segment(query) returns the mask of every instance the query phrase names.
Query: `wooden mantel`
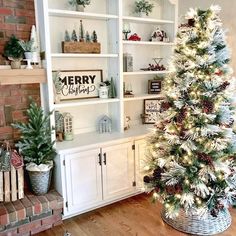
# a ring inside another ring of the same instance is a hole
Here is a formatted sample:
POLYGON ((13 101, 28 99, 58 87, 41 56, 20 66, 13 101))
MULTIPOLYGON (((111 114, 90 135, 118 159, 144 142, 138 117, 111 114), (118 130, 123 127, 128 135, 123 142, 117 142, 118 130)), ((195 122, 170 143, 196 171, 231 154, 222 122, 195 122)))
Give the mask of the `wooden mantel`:
POLYGON ((45 69, 0 69, 0 85, 4 85, 23 84, 42 83, 46 83, 46 73, 45 69))

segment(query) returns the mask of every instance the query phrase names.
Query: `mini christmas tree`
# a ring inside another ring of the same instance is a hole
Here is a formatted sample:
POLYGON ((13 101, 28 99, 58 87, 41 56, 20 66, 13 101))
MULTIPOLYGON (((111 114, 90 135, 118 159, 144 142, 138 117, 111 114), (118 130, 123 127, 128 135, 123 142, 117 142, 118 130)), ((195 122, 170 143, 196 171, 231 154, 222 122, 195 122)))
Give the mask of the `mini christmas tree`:
POLYGON ((67 42, 71 41, 68 30, 65 30, 65 32, 64 41, 67 42))
POLYGON ((79 35, 79 40, 80 42, 84 42, 85 41, 84 30, 83 23, 81 19, 80 22, 79 35))
POLYGON ((116 96, 116 91, 115 84, 112 76, 111 78, 109 90, 109 93, 108 94, 109 98, 115 98, 116 96))
POLYGON ((77 41, 78 41, 77 35, 75 30, 73 30, 72 33, 71 40, 76 42, 77 41))
POLYGON ((194 214, 203 219, 217 216, 231 204, 233 204, 236 196, 236 167, 235 163, 236 143, 236 136, 232 128, 234 122, 232 102, 233 94, 230 85, 232 71, 228 64, 230 58, 219 16, 220 8, 212 5, 207 11, 191 9, 187 14, 188 24, 182 24, 179 28, 173 60, 171 65, 173 72, 164 80, 164 89, 166 100, 162 103, 158 121, 153 132, 150 136, 145 170, 147 171, 144 181, 149 190, 153 190, 153 200, 160 200, 164 205, 165 218, 176 219, 182 209, 189 218, 194 214))
POLYGON ((88 31, 86 31, 86 42, 91 42, 91 39, 88 31))
POLYGON ((95 29, 92 34, 92 41, 95 43, 97 43, 97 35, 95 29))

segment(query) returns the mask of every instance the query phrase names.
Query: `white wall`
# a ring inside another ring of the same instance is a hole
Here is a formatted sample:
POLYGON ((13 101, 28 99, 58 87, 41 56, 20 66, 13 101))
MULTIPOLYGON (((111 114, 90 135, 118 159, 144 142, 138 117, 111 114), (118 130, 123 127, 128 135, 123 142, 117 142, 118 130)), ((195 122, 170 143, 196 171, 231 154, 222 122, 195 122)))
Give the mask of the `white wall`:
MULTIPOLYGON (((179 0, 179 15, 182 16, 186 13, 190 7, 205 9, 206 9, 212 4, 218 4, 222 9, 221 14, 221 18, 223 22, 223 27, 228 30, 227 35, 227 37, 228 45, 231 50, 232 55, 231 56, 232 61, 231 62, 232 66, 234 70, 234 75, 236 75, 236 23, 236 10, 235 12, 236 6, 236 1, 234 0, 179 0)), ((184 20, 182 19, 180 18, 180 21, 184 20)))

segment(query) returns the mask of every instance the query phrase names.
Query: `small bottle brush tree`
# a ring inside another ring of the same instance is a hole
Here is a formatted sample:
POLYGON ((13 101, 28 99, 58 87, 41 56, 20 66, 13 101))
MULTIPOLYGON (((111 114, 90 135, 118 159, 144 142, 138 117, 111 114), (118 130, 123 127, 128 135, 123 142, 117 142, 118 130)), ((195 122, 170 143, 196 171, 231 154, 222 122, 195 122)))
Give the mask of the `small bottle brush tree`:
POLYGON ((91 38, 88 31, 86 31, 86 42, 91 42, 91 38))
POLYGON ((65 30, 65 34, 64 39, 65 42, 70 42, 71 40, 68 30, 65 30))
POLYGON ((158 121, 153 132, 150 136, 145 170, 147 171, 144 181, 149 190, 153 190, 153 200, 160 200, 164 205, 166 217, 171 218, 178 217, 180 210, 184 210, 187 215, 196 214, 203 217, 209 214, 216 217, 221 210, 234 203, 236 192, 235 180, 236 176, 235 154, 236 150, 236 136, 232 128, 234 122, 233 117, 233 112, 231 104, 233 96, 230 85, 232 71, 228 64, 230 58, 219 16, 220 7, 212 6, 206 11, 192 9, 187 13, 188 24, 184 24, 179 27, 172 65, 173 71, 164 82, 164 89, 167 100, 162 103, 158 121))
POLYGON ((68 4, 69 2, 69 5, 75 6, 78 5, 83 5, 81 6, 86 7, 86 5, 90 5, 90 0, 69 0, 68 4))
POLYGON ((84 42, 85 40, 85 36, 83 24, 82 20, 80 20, 79 35, 79 40, 80 42, 84 42))
POLYGON ((97 35, 95 29, 92 34, 92 42, 97 43, 98 42, 97 39, 97 35))
POLYGON ((75 42, 78 41, 77 35, 75 30, 73 30, 72 33, 71 40, 75 42))

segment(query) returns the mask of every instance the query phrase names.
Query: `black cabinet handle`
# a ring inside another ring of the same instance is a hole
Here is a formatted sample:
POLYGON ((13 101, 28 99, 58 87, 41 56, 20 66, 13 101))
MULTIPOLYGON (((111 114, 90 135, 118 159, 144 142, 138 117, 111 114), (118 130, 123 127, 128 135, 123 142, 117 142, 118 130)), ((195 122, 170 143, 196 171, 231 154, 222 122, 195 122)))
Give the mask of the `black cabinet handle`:
POLYGON ((98 154, 99 160, 99 165, 101 166, 102 165, 101 154, 101 153, 98 154))
POLYGON ((104 158, 104 162, 103 160, 104 165, 106 165, 106 153, 103 154, 104 158))

